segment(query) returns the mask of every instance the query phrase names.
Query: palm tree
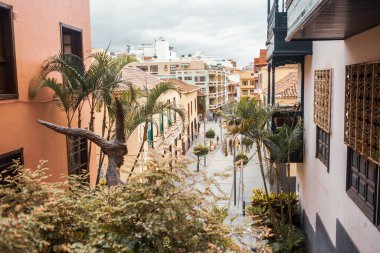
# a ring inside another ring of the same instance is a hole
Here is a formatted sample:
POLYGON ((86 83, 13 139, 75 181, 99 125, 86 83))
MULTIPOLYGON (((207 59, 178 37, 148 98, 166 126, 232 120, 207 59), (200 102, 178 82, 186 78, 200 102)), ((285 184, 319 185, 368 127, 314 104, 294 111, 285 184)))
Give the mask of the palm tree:
MULTIPOLYGON (((89 130, 94 132, 94 119, 95 108, 103 107, 104 112, 103 116, 102 137, 104 137, 105 131, 105 119, 112 103, 112 90, 120 84, 125 82, 122 78, 121 71, 125 66, 135 59, 128 56, 111 57, 108 53, 108 49, 104 51, 90 54, 87 60, 92 62, 86 70, 85 60, 77 56, 70 54, 60 54, 49 58, 44 64, 39 86, 31 90, 31 95, 34 99, 41 88, 49 88, 53 90, 58 99, 58 103, 66 113, 67 123, 70 128, 75 113, 77 113, 78 119, 78 128, 81 128, 82 116, 81 112, 83 106, 87 101, 90 108, 89 130), (59 73, 62 77, 62 82, 59 82, 56 78, 48 77, 53 73, 59 73)), ((90 161, 92 144, 90 143, 88 153, 88 161, 90 161)), ((104 154, 100 157, 100 161, 104 158, 104 154)))
MULTIPOLYGON (((281 165, 285 163, 286 164, 287 178, 287 184, 288 192, 287 190, 288 200, 288 216, 290 227, 292 226, 292 219, 290 198, 290 157, 293 152, 297 151, 302 143, 303 124, 299 120, 294 126, 294 119, 291 127, 286 124, 276 129, 276 132, 269 136, 265 142, 265 146, 266 145, 271 154, 271 160, 276 166, 276 170, 278 175, 280 175, 281 165)), ((278 184, 282 185, 278 181, 277 185, 278 184)))
POLYGON ((86 95, 84 91, 86 86, 85 79, 84 81, 85 66, 82 58, 71 54, 62 54, 51 57, 44 63, 40 82, 38 86, 30 89, 30 98, 35 99, 42 88, 48 88, 54 91, 54 98, 57 103, 57 105, 65 111, 68 126, 71 127, 71 123, 76 112, 78 111, 78 127, 80 127, 80 112, 81 106, 86 95), (60 73, 62 77, 60 81, 54 77, 48 77, 49 74, 55 72, 60 73))
POLYGON ((269 135, 270 134, 267 128, 267 122, 270 120, 271 112, 262 107, 259 102, 253 99, 248 97, 243 97, 240 101, 237 106, 236 115, 240 120, 240 124, 230 125, 229 130, 230 134, 235 135, 240 134, 245 137, 253 140, 256 145, 256 149, 259 161, 260 169, 264 185, 264 188, 271 217, 272 224, 274 224, 275 232, 277 231, 277 226, 274 211, 271 204, 268 187, 266 181, 264 166, 263 153, 263 144, 269 135))
POLYGON ((195 145, 193 152, 195 156, 196 154, 197 158, 197 172, 199 171, 200 157, 202 156, 206 156, 209 152, 209 148, 206 146, 201 145, 197 145, 196 147, 195 145))
POLYGON ((123 165, 124 161, 124 157, 128 151, 126 143, 126 139, 124 125, 124 113, 120 102, 116 99, 116 121, 115 134, 114 138, 110 141, 96 134, 89 130, 80 128, 71 128, 59 126, 42 120, 38 120, 38 124, 39 123, 59 133, 72 137, 78 137, 87 139, 99 146, 108 157, 108 166, 106 175, 107 183, 110 186, 116 185, 122 183, 118 169, 123 165))
POLYGON ((135 129, 143 123, 143 139, 140 146, 138 154, 136 158, 129 174, 128 178, 130 178, 137 164, 138 160, 142 153, 145 143, 148 138, 147 136, 148 132, 148 124, 152 123, 157 126, 159 125, 156 121, 154 116, 162 113, 171 111, 179 115, 179 116, 184 124, 186 120, 186 115, 184 110, 170 103, 159 101, 160 97, 165 93, 171 90, 179 92, 178 88, 169 82, 165 82, 157 85, 153 88, 149 90, 147 89, 139 91, 140 97, 137 104, 133 109, 130 114, 126 115, 125 122, 126 133, 127 139, 128 139, 135 129))

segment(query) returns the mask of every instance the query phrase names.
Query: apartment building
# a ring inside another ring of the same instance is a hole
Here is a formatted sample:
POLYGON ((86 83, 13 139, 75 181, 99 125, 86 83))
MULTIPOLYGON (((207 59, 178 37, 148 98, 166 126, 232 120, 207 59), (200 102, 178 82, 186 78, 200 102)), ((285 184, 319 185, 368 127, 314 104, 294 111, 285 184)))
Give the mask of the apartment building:
POLYGON ((172 90, 167 92, 160 97, 159 101, 171 103, 180 107, 186 112, 186 121, 182 122, 178 115, 172 112, 163 113, 154 117, 157 124, 148 124, 147 129, 148 140, 143 145, 142 153, 140 152, 143 141, 144 129, 144 124, 140 125, 132 134, 127 143, 128 149, 128 153, 125 158, 125 162, 120 171, 122 180, 126 180, 129 176, 130 172, 133 167, 140 169, 134 169, 135 174, 140 172, 143 167, 140 162, 147 159, 148 150, 153 149, 160 153, 165 154, 171 153, 173 157, 186 152, 195 138, 198 131, 198 118, 197 105, 198 99, 197 94, 199 87, 177 79, 160 79, 140 69, 128 67, 122 70, 122 75, 124 80, 136 88, 145 89, 151 89, 162 82, 169 82, 175 85, 180 92, 172 90), (136 160, 140 161, 136 167, 136 160))
POLYGON ((240 94, 241 97, 250 97, 258 100, 260 99, 260 95, 258 89, 258 74, 253 71, 243 71, 241 72, 240 73, 240 80, 239 84, 240 94))
POLYGON ((222 107, 228 100, 228 85, 226 71, 222 68, 215 68, 208 66, 202 61, 181 60, 179 61, 157 61, 135 62, 128 65, 127 67, 138 68, 161 79, 179 79, 191 84, 197 85, 206 97, 206 108, 209 114, 222 107))
MULTIPOLYGON (((380 83, 380 49, 378 45, 380 38, 380 2, 365 0, 360 2, 347 0, 314 1, 302 0, 288 0, 283 7, 276 0, 272 5, 268 0, 268 47, 267 57, 271 76, 276 76, 278 67, 290 63, 297 64, 300 93, 301 111, 299 115, 304 120, 304 153, 303 160, 297 162, 296 189, 299 195, 302 209, 304 228, 308 238, 308 247, 310 252, 340 252, 344 253, 357 252, 367 253, 380 252, 380 158, 379 154, 380 144, 380 83)), ((270 92, 268 103, 276 103, 276 97, 270 92)), ((273 80, 268 82, 268 88, 274 89, 273 80)))
MULTIPOLYGON (((12 163, 12 159, 19 159, 26 167, 35 168, 41 159, 48 160, 47 166, 51 169, 52 176, 49 180, 56 181, 61 180, 61 175, 75 174, 80 169, 88 169, 87 155, 81 155, 83 150, 87 151, 87 143, 84 142, 75 147, 68 145, 66 137, 38 124, 36 119, 43 119, 61 125, 67 126, 65 113, 58 107, 52 92, 47 89, 42 90, 36 100, 32 101, 29 97, 29 88, 38 82, 42 64, 48 57, 59 54, 61 52, 72 53, 84 58, 91 48, 89 0, 78 0, 54 1, 53 5, 51 0, 33 0, 27 1, 15 0, 0 0, 0 171, 6 168, 12 163), (80 159, 75 161, 72 159, 74 155, 80 159)), ((83 114, 87 114, 88 110, 84 107, 83 114)), ((91 160, 91 164, 95 164, 95 160, 91 160)), ((73 126, 77 124, 74 119, 73 126)), ((85 120, 82 124, 88 124, 85 120)), ((95 169, 90 166, 90 170, 95 169)))

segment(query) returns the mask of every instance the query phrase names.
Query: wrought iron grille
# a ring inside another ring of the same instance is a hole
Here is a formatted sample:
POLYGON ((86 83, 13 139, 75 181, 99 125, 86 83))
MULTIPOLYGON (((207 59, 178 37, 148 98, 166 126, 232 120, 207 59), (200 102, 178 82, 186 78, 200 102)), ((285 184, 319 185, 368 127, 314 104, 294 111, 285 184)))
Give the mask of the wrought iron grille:
POLYGON ((380 165, 380 84, 380 62, 372 62, 370 63, 363 63, 346 66, 345 108, 345 133, 344 140, 347 145, 376 164, 380 165))
POLYGON ((314 122, 318 127, 322 129, 326 132, 331 134, 331 107, 331 88, 332 70, 316 70, 314 73, 314 122))

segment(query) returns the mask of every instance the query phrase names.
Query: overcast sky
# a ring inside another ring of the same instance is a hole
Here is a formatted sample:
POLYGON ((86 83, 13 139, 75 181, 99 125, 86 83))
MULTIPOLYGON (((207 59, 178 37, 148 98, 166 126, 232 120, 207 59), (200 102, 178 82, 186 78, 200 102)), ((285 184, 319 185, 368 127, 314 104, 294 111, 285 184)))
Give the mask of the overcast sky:
POLYGON ((143 43, 153 43, 155 39, 161 36, 168 40, 178 55, 193 53, 198 49, 216 57, 237 59, 239 66, 247 65, 253 58, 259 56, 259 48, 265 48, 266 30, 266 0, 260 0, 90 0, 91 6, 92 46, 96 48, 105 48, 111 40, 111 50, 125 49, 128 39, 134 46, 143 43))

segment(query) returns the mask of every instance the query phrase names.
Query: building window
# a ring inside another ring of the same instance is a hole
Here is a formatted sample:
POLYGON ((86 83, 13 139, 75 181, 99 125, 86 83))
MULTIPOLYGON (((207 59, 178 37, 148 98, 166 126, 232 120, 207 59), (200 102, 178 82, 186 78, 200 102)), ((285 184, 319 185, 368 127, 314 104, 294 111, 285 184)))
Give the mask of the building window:
POLYGON ((380 165, 380 156, 379 152, 380 148, 380 124, 379 120, 380 116, 380 62, 373 62, 371 63, 364 63, 346 66, 345 108, 344 142, 351 148, 362 155, 377 165, 380 165))
POLYGON ((248 84, 248 81, 242 81, 242 85, 245 86, 249 85, 248 84))
POLYGON ((12 15, 13 9, 0 5, 0 99, 4 99, 17 98, 18 96, 17 86, 16 69, 15 52, 14 47, 13 24, 12 15))
POLYGON ((379 180, 379 166, 365 158, 357 152, 350 148, 348 148, 347 177, 347 193, 350 197, 357 205, 362 211, 371 221, 374 225, 379 226, 380 224, 380 206, 376 204, 380 201, 379 195, 380 191, 379 180))
POLYGON ((17 159, 22 166, 24 164, 23 157, 23 149, 19 149, 5 154, 0 155, 0 171, 1 175, 0 180, 0 185, 2 185, 7 184, 6 177, 10 177, 15 176, 17 172, 14 168, 10 168, 14 163, 17 159))
POLYGON ((170 65, 170 71, 172 74, 175 73, 176 69, 176 65, 170 65))
POLYGON ((137 66, 137 68, 144 71, 144 72, 148 72, 148 66, 137 66))
POLYGON ((168 70, 168 65, 164 65, 164 71, 167 72, 168 70))
POLYGON ((188 76, 184 77, 184 80, 192 80, 192 77, 191 76, 188 76))
POLYGON ((326 132, 330 134, 330 117, 331 109, 330 107, 331 101, 330 97, 331 91, 332 70, 316 70, 314 73, 314 123, 320 128, 326 132))
POLYGON ((250 90, 250 95, 254 95, 255 93, 253 89, 250 90))
POLYGON ((178 77, 179 80, 182 80, 182 77, 178 77))
POLYGON ((88 142, 85 138, 73 137, 67 137, 68 155, 69 169, 68 174, 71 175, 83 175, 89 173, 88 162, 88 142))
POLYGON ((83 58, 83 51, 82 34, 82 30, 69 26, 70 25, 61 24, 61 30, 62 48, 62 52, 65 54, 73 54, 82 58, 83 58))
POLYGON ((246 95, 244 96, 248 95, 248 90, 242 90, 242 95, 246 95))
POLYGON ((153 73, 158 73, 158 65, 151 65, 150 68, 150 72, 153 73))
POLYGON ((325 131, 319 127, 317 125, 316 134, 316 156, 328 169, 329 167, 329 161, 330 143, 330 134, 325 131))

